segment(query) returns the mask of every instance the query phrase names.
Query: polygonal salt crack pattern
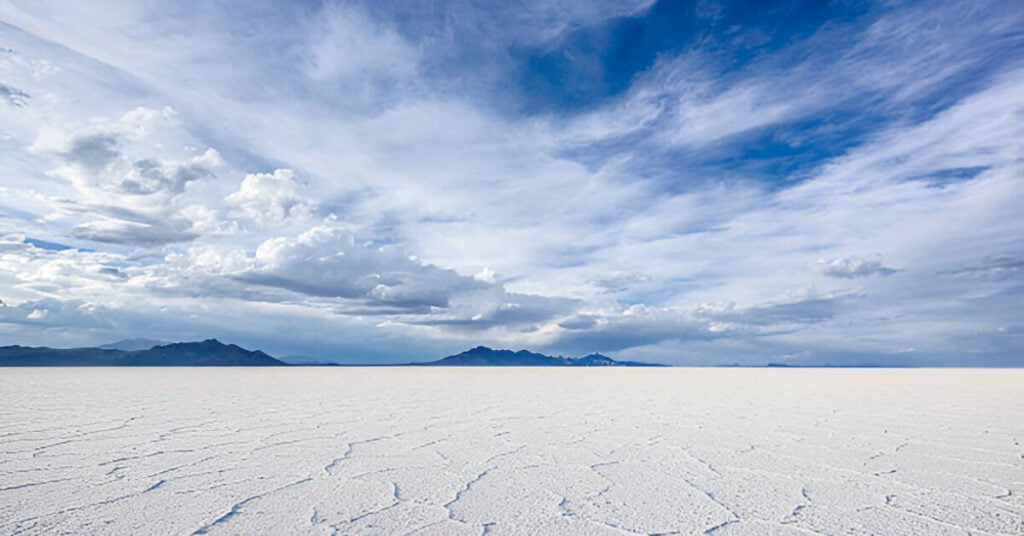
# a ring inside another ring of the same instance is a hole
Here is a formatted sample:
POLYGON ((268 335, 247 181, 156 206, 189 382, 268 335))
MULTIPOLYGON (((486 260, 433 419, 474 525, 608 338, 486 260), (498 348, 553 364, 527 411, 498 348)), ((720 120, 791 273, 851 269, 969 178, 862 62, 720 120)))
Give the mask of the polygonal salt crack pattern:
POLYGON ((530 369, 388 368, 176 369, 0 369, 0 534, 74 533, 79 534, 169 533, 174 534, 712 534, 716 536, 767 534, 1024 534, 1024 370, 530 369))

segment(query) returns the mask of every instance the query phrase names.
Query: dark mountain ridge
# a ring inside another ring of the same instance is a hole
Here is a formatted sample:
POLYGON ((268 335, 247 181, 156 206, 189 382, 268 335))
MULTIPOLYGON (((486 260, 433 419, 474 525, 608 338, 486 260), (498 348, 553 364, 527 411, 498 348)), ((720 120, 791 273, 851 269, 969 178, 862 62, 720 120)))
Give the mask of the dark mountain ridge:
POLYGON ((618 361, 600 354, 592 354, 579 358, 571 358, 559 356, 552 356, 526 351, 496 350, 481 345, 464 352, 435 361, 413 364, 421 366, 565 366, 586 367, 609 366, 664 366, 664 365, 631 361, 618 361))
POLYGON ((283 366, 287 364, 258 350, 250 351, 233 344, 224 344, 214 338, 198 342, 184 342, 159 345, 143 350, 123 350, 104 348, 81 348, 59 349, 43 347, 0 346, 0 366, 31 366, 36 367, 59 366, 283 366))
MULTIPOLYGON (((232 344, 226 344, 214 339, 195 342, 161 343, 145 349, 120 349, 110 347, 122 343, 129 347, 143 345, 143 340, 133 339, 99 347, 57 349, 45 347, 28 347, 16 345, 0 347, 0 366, 49 367, 72 366, 78 367, 97 366, 142 366, 147 367, 180 366, 338 366, 338 363, 313 361, 309 359, 279 360, 259 350, 251 351, 232 344)), ((417 366, 509 366, 550 367, 608 367, 665 366, 658 364, 616 360, 597 353, 578 358, 546 355, 525 350, 496 350, 481 345, 464 352, 435 361, 410 364, 417 366)), ((363 364, 346 366, 402 366, 391 364, 363 364)))
POLYGON ((130 338, 97 346, 97 348, 130 351, 147 350, 155 346, 168 344, 168 342, 144 338, 130 338))

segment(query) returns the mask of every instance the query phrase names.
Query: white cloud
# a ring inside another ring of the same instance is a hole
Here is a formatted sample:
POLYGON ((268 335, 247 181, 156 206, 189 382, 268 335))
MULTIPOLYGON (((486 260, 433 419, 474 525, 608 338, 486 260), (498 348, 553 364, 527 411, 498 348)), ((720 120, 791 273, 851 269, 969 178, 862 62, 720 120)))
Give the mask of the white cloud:
MULTIPOLYGON (((60 164, 52 173, 68 180, 85 195, 100 198, 126 199, 132 201, 139 199, 151 200, 150 195, 164 201, 182 194, 190 182, 214 178, 214 169, 223 164, 217 150, 209 149, 197 156, 186 157, 179 160, 150 157, 146 154, 162 148, 165 143, 174 143, 167 134, 180 127, 173 109, 166 107, 162 110, 137 108, 127 112, 116 121, 95 121, 78 129, 41 132, 31 150, 54 155, 60 164)), ((178 153, 186 151, 183 146, 178 153)))
POLYGON ((330 2, 325 5, 314 30, 305 71, 308 76, 318 80, 333 79, 355 84, 360 80, 386 78, 403 78, 413 76, 418 62, 418 50, 404 40, 392 27, 373 19, 358 5, 348 3, 330 2))
POLYGON ((79 128, 65 129, 47 129, 40 133, 31 149, 37 153, 50 156, 59 163, 50 173, 71 183, 78 194, 77 198, 63 202, 61 207, 66 214, 85 220, 70 231, 75 237, 91 241, 143 246, 155 246, 191 240, 200 235, 193 228, 194 222, 186 218, 187 190, 192 184, 216 179, 215 170, 223 165, 219 152, 210 148, 198 155, 179 158, 162 158, 151 156, 153 152, 188 153, 184 146, 177 150, 167 148, 165 144, 182 142, 173 134, 180 128, 173 110, 167 107, 160 111, 137 107, 114 121, 96 120, 79 128))
POLYGON ((294 292, 314 297, 342 299, 335 310, 348 314, 386 315, 402 321, 420 325, 446 325, 485 328, 505 325, 516 326, 526 323, 543 323, 560 314, 565 314, 572 305, 566 300, 507 293, 501 285, 415 260, 399 247, 362 242, 350 231, 329 226, 317 226, 294 237, 277 237, 266 240, 256 250, 248 266, 229 275, 235 280, 294 292))
POLYGON ((891 275, 898 270, 885 266, 881 255, 876 254, 871 256, 859 256, 841 257, 826 259, 819 259, 818 264, 822 273, 828 276, 849 279, 878 275, 891 275))
POLYGON ((311 220, 317 208, 317 202, 299 193, 301 186, 291 169, 277 169, 272 173, 262 173, 246 174, 238 190, 227 197, 226 201, 237 208, 242 215, 263 225, 284 222, 291 220, 311 220))
POLYGON ((48 315, 48 311, 44 309, 33 309, 31 313, 26 316, 27 319, 32 320, 40 319, 44 318, 48 315))
POLYGON ((45 298, 21 303, 14 306, 0 307, 0 324, 5 323, 26 326, 36 326, 44 328, 61 328, 69 326, 73 326, 78 329, 94 329, 111 325, 110 311, 108 307, 98 304, 81 300, 61 300, 50 298, 45 298))
POLYGON ((296 237, 280 237, 268 239, 256 249, 252 269, 238 276, 246 281, 280 287, 315 296, 364 299, 376 303, 392 303, 411 306, 444 307, 452 293, 478 288, 480 284, 455 272, 416 262, 396 246, 379 246, 358 241, 352 233, 331 227, 320 226, 309 229, 296 237))

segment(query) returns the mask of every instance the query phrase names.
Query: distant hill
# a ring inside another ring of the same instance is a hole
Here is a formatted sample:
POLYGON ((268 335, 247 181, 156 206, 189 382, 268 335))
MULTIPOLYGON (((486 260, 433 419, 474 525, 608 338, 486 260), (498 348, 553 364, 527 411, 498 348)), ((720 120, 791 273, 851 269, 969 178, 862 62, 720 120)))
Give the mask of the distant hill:
POLYGON ((224 344, 214 338, 199 342, 187 342, 158 345, 144 350, 124 350, 108 348, 85 348, 57 349, 42 347, 0 346, 0 366, 36 366, 40 367, 55 366, 283 366, 288 365, 260 351, 251 351, 232 344, 224 344))
POLYGON ((279 357, 279 359, 289 365, 296 366, 341 366, 336 362, 325 359, 317 358, 304 355, 292 354, 279 357))
POLYGON ((131 338, 101 345, 96 348, 130 351, 147 350, 156 346, 168 344, 168 342, 143 338, 131 338))
POLYGON ((548 366, 552 367, 571 366, 583 367, 614 366, 664 366, 664 365, 631 361, 618 361, 600 354, 593 354, 580 358, 555 357, 523 350, 517 351, 492 349, 484 346, 479 346, 464 352, 435 361, 414 364, 420 366, 548 366))

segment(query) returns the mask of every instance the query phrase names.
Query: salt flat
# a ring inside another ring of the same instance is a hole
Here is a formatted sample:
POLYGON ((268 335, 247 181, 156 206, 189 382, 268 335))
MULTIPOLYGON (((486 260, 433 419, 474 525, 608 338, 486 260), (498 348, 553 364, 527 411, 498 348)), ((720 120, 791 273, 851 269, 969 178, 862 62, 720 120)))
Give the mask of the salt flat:
POLYGON ((631 369, 403 368, 142 369, 0 369, 0 533, 5 534, 703 534, 1024 534, 1024 370, 631 369))

